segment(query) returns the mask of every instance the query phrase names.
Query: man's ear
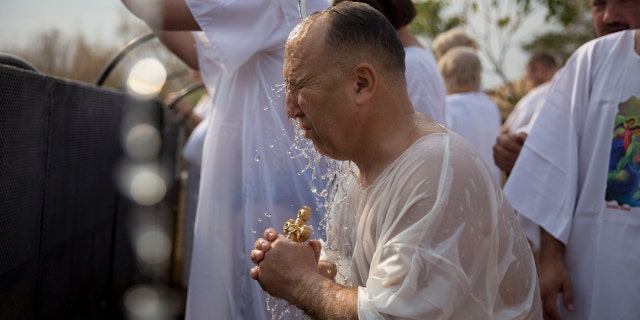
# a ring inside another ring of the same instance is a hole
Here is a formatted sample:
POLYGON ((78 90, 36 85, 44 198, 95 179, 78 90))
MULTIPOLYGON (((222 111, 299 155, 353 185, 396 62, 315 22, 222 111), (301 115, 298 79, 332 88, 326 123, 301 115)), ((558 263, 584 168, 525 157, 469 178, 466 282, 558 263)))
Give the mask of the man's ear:
POLYGON ((378 77, 377 73, 375 69, 371 64, 366 63, 362 63, 353 68, 357 87, 356 94, 356 103, 361 104, 366 102, 372 98, 375 94, 377 87, 378 77))

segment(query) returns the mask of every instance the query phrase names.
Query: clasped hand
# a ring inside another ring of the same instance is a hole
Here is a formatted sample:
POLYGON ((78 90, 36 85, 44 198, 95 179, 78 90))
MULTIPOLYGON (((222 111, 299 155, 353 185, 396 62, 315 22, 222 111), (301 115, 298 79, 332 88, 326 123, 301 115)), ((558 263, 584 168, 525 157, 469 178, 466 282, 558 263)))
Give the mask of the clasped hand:
POLYGON ((321 243, 317 240, 311 240, 307 243, 299 243, 288 239, 272 228, 267 228, 264 233, 264 238, 259 238, 254 245, 254 249, 250 253, 250 257, 252 261, 256 266, 251 269, 250 274, 253 279, 258 281, 262 288, 273 296, 281 298, 291 302, 295 301, 296 291, 304 290, 304 285, 308 276, 316 273, 318 261, 320 255, 321 243))

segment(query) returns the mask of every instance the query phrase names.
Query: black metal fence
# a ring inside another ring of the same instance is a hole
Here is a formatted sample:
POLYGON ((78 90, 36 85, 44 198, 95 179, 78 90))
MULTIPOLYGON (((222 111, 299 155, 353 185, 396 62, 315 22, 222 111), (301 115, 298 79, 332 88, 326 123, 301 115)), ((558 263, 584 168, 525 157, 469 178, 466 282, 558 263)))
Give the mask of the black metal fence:
MULTIPOLYGON (((0 319, 110 319, 123 317, 122 298, 125 290, 141 280, 136 265, 136 258, 130 242, 130 212, 135 205, 119 193, 114 182, 114 168, 123 156, 121 125, 128 108, 145 109, 162 129, 162 110, 157 103, 137 101, 119 92, 53 78, 31 71, 0 65, 0 319)), ((162 154, 166 155, 163 165, 172 168, 173 145, 166 142, 162 154)), ((171 211, 171 205, 163 204, 162 209, 171 211)), ((159 130, 171 134, 173 130, 159 130)), ((170 183, 168 195, 173 193, 170 183)))

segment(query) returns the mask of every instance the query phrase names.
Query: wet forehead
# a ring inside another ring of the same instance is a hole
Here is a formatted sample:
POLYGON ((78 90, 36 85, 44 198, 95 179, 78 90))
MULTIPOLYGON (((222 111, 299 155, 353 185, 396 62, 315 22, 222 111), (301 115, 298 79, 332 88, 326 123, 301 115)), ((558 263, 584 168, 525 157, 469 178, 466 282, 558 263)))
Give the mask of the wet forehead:
POLYGON ((287 73, 291 73, 293 69, 299 67, 302 62, 317 58, 322 48, 322 41, 319 41, 323 35, 321 31, 322 29, 322 22, 318 21, 314 20, 306 20, 301 23, 290 33, 285 49, 285 78, 287 73))

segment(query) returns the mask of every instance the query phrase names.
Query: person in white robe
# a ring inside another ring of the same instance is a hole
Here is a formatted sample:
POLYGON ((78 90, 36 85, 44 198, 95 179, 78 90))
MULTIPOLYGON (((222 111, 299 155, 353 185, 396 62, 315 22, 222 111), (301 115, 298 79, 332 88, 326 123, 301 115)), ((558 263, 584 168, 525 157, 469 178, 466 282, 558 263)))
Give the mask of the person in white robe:
MULTIPOLYGON (((203 81, 205 85, 206 94, 193 109, 193 113, 197 114, 202 120, 195 127, 190 134, 182 150, 182 154, 187 164, 187 176, 185 198, 185 206, 183 224, 183 250, 182 281, 184 286, 188 287, 189 278, 193 249, 195 222, 201 177, 202 157, 209 117, 213 112, 214 107, 213 103, 216 93, 215 89, 221 76, 221 69, 204 54, 199 54, 198 59, 200 72, 204 77, 203 81)), ((195 42, 196 52, 205 52, 211 49, 210 44, 203 31, 192 32, 195 42)))
MULTIPOLYGON (((221 69, 202 52, 212 49, 205 34, 201 31, 169 31, 154 29, 155 34, 162 44, 184 62, 189 68, 196 83, 201 82, 206 90, 194 107, 183 98, 175 102, 174 108, 182 117, 188 137, 181 151, 182 156, 186 161, 187 177, 186 181, 182 236, 182 258, 181 283, 184 288, 188 287, 191 257, 192 257, 195 221, 200 183, 200 174, 202 163, 202 153, 209 115, 213 112, 213 101, 215 97, 216 87, 221 75, 221 69)), ((176 93, 170 93, 167 97, 172 104, 176 93)))
POLYGON ((339 177, 334 201, 329 214, 328 244, 323 247, 317 239, 301 244, 288 239, 272 228, 266 230, 263 238, 257 240, 250 256, 256 265, 250 273, 267 291, 296 305, 314 319, 541 319, 541 308, 536 271, 531 250, 517 222, 515 214, 480 157, 463 138, 414 110, 409 97, 404 76, 404 50, 392 26, 379 12, 364 4, 347 1, 332 7, 302 23, 292 35, 286 46, 284 75, 287 83, 287 112, 297 123, 319 152, 335 159, 347 160, 339 177))
POLYGON ((455 47, 462 46, 471 48, 478 51, 479 45, 475 38, 474 38, 462 30, 460 29, 451 29, 446 31, 439 33, 434 39, 432 43, 432 48, 436 61, 439 61, 444 54, 449 50, 455 47))
MULTIPOLYGON (((209 42, 211 49, 201 51, 202 55, 221 69, 221 77, 216 87, 215 109, 209 118, 202 158, 201 178, 186 310, 186 319, 271 319, 272 313, 266 307, 267 294, 261 290, 259 285, 245 275, 251 264, 247 256, 247 249, 252 247, 258 231, 272 225, 280 225, 295 215, 299 207, 306 205, 319 212, 319 199, 312 189, 321 194, 322 186, 313 186, 312 177, 322 177, 322 171, 294 148, 294 129, 284 113, 284 100, 282 71, 284 46, 289 33, 300 20, 298 2, 290 0, 262 0, 240 1, 202 0, 142 1, 122 0, 131 11, 154 28, 168 30, 203 30, 209 42)), ((308 0, 305 7, 308 12, 318 11, 330 5, 325 0, 308 0)), ((317 226, 322 214, 313 215, 310 224, 317 226)))
POLYGON ((539 52, 532 55, 526 65, 526 79, 531 88, 517 103, 503 124, 503 133, 510 134, 521 132, 528 132, 529 125, 534 115, 538 114, 544 103, 545 98, 553 77, 559 69, 558 64, 553 56, 544 52, 539 52))
POLYGON ((458 46, 447 51, 438 62, 438 66, 443 78, 447 92, 446 105, 447 127, 463 137, 471 144, 486 164, 490 171, 492 176, 497 183, 501 183, 501 173, 499 169, 493 162, 492 148, 496 138, 500 134, 501 120, 499 108, 487 95, 480 91, 482 66, 480 60, 477 56, 474 49, 468 47, 458 46))
POLYGON ((420 46, 413 45, 405 47, 405 58, 407 69, 405 75, 411 101, 417 111, 423 113, 442 125, 447 125, 446 108, 446 92, 442 78, 437 66, 433 53, 425 48, 420 46))
MULTIPOLYGON (((590 1, 591 16, 595 33, 599 37, 624 30, 640 28, 640 1, 619 1, 590 1)), ((537 114, 533 114, 532 120, 524 131, 511 134, 509 133, 502 133, 498 138, 494 146, 494 160, 496 164, 502 170, 509 174, 518 158, 520 152, 527 137, 527 133, 531 128, 535 119, 537 118, 537 114)))
POLYGON ((521 132, 528 132, 529 124, 535 114, 539 113, 540 110, 544 104, 547 91, 550 88, 551 82, 546 82, 532 89, 524 96, 518 102, 503 124, 505 133, 511 134, 521 132))
POLYGON ((640 33, 634 29, 605 36, 584 45, 573 54, 555 81, 505 186, 505 193, 518 213, 542 228, 539 271, 545 311, 548 319, 634 319, 640 315, 640 305, 638 301, 640 264, 635 252, 640 252, 640 174, 637 153, 640 140, 640 126, 636 125, 640 112, 640 82, 636 79, 640 70, 640 33))

